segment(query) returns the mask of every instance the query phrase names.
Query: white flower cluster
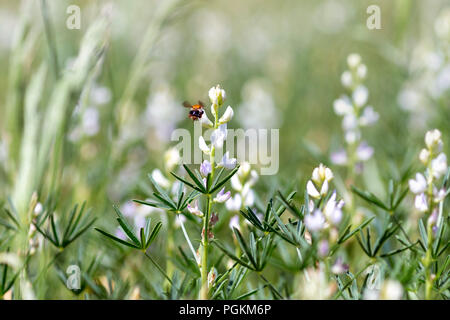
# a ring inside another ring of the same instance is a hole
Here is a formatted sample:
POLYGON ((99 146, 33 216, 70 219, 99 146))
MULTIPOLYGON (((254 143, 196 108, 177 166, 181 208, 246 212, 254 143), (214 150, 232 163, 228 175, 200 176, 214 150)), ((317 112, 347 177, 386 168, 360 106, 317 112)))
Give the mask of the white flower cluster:
MULTIPOLYGON (((222 149, 227 136, 227 123, 232 119, 234 112, 230 105, 228 106, 221 118, 218 119, 219 108, 223 105, 226 95, 225 91, 218 85, 216 87, 212 87, 209 91, 209 97, 212 104, 211 107, 211 111, 214 116, 215 121, 214 125, 208 118, 206 112, 202 115, 202 124, 206 127, 215 128, 211 135, 211 144, 208 146, 203 136, 199 136, 199 148, 207 155, 214 155, 213 150, 222 149)), ((223 167, 227 169, 233 169, 237 163, 237 159, 229 157, 229 152, 227 151, 223 156, 221 161, 217 165, 217 167, 223 167)), ((204 177, 210 172, 205 171, 206 169, 211 167, 211 162, 206 159, 202 165, 204 170, 204 177)))
POLYGON ((424 174, 420 173, 416 174, 415 179, 410 179, 409 184, 410 190, 416 195, 415 200, 415 207, 421 212, 428 212, 434 205, 439 203, 444 200, 446 193, 445 189, 438 189, 435 182, 443 176, 448 170, 446 155, 442 152, 443 144, 440 131, 436 129, 426 132, 425 139, 426 148, 422 149, 419 155, 420 161, 426 166, 426 170, 424 174))
POLYGON ((318 247, 319 255, 326 256, 329 250, 329 243, 335 241, 337 237, 337 228, 342 220, 343 215, 342 210, 344 203, 343 199, 338 201, 336 191, 334 191, 325 203, 319 200, 327 198, 330 182, 333 178, 332 170, 321 164, 313 170, 312 177, 307 184, 307 191, 309 196, 317 200, 316 203, 311 199, 309 203, 309 210, 304 219, 305 227, 311 232, 320 232, 319 236, 321 240, 318 247))
MULTIPOLYGON (((347 61, 349 69, 342 74, 341 79, 342 85, 351 91, 350 96, 344 95, 333 102, 333 107, 336 114, 343 117, 342 126, 345 133, 345 140, 348 145, 355 146, 355 161, 366 161, 373 155, 373 149, 367 143, 361 140, 361 128, 372 125, 378 120, 379 116, 372 106, 367 105, 369 95, 369 91, 362 83, 366 76, 367 72, 367 67, 361 61, 360 55, 354 53, 348 56, 347 61)), ((354 156, 342 149, 331 155, 332 162, 338 165, 347 165, 349 162, 349 158, 354 156)))

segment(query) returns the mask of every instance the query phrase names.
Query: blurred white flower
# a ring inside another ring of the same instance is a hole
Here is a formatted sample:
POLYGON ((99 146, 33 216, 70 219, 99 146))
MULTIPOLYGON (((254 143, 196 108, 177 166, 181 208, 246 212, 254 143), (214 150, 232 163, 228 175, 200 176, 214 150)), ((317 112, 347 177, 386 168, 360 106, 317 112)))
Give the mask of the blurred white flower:
POLYGON ((242 205, 242 200, 240 194, 236 194, 228 200, 225 204, 227 209, 230 211, 238 211, 241 209, 242 205))
POLYGON ((337 275, 342 274, 348 271, 349 270, 349 266, 343 262, 342 258, 339 257, 335 262, 331 268, 331 271, 332 273, 337 275))
POLYGON ((447 172, 447 159, 445 154, 441 152, 436 158, 431 161, 431 169, 434 176, 438 179, 447 172))
POLYGON ((344 205, 344 201, 343 200, 337 201, 336 198, 336 191, 334 191, 332 195, 327 202, 324 208, 324 213, 328 221, 335 225, 337 225, 341 222, 342 218, 342 209, 344 205))
POLYGON ((331 162, 336 165, 346 165, 348 161, 348 159, 346 151, 343 149, 338 150, 338 151, 331 153, 330 158, 331 162))
POLYGON ((106 87, 95 84, 92 88, 90 92, 90 101, 95 105, 103 105, 109 103, 111 99, 111 91, 106 87))
POLYGON ((349 54, 347 58, 347 63, 349 67, 349 68, 354 69, 360 64, 362 60, 360 55, 356 53, 351 53, 353 54, 349 54))
POLYGON ((168 188, 170 187, 170 182, 162 173, 159 169, 154 169, 151 174, 152 177, 155 182, 160 186, 167 189, 168 188))
POLYGON ((425 165, 427 165, 429 160, 430 155, 430 151, 424 148, 425 149, 422 149, 419 155, 419 158, 421 162, 425 165))
POLYGON ((174 167, 178 165, 179 164, 181 159, 179 151, 177 148, 174 147, 167 150, 164 155, 164 164, 167 171, 172 171, 174 167))
POLYGON ((229 223, 229 227, 232 231, 234 227, 235 228, 239 230, 240 230, 239 217, 238 215, 235 215, 231 217, 229 223))
POLYGON ((353 91, 352 98, 354 102, 357 107, 361 107, 365 105, 366 104, 368 100, 369 92, 367 88, 364 85, 360 85, 353 91))
POLYGON ((358 160, 362 161, 366 161, 370 159, 372 156, 374 152, 374 149, 368 145, 364 140, 363 142, 361 142, 356 151, 356 153, 358 160))
POLYGON ((148 99, 144 120, 146 125, 154 129, 156 136, 163 141, 169 141, 172 133, 180 120, 184 119, 184 109, 179 107, 179 102, 174 96, 169 86, 163 84, 151 91, 151 94, 148 99))
POLYGON ((380 298, 384 300, 401 300, 403 295, 403 288, 401 284, 397 281, 389 279, 389 280, 384 281, 380 292, 380 298))
POLYGON ((311 231, 314 232, 324 229, 325 225, 325 219, 321 211, 317 209, 312 213, 310 213, 305 216, 304 221, 306 228, 311 231))
POLYGON ((418 194, 422 193, 426 190, 427 186, 427 183, 425 178, 421 173, 417 173, 416 175, 416 179, 410 179, 409 181, 409 185, 410 189, 413 193, 418 194))
POLYGON ((344 96, 334 101, 333 106, 334 110, 337 115, 343 115, 352 114, 353 112, 353 108, 350 101, 349 101, 347 97, 344 96))
POLYGON ((366 65, 362 64, 361 64, 357 67, 356 72, 357 76, 361 79, 364 79, 366 77, 367 73, 367 69, 366 65))
POLYGON ((96 135, 99 131, 100 129, 100 117, 99 113, 97 109, 92 107, 88 107, 84 112, 82 118, 81 128, 83 133, 88 136, 92 136, 96 135))
POLYGON ((351 72, 347 70, 348 71, 343 72, 341 76, 341 82, 344 87, 349 88, 353 86, 353 78, 351 72))
POLYGON ((426 196, 424 193, 420 193, 422 194, 416 195, 415 200, 415 208, 421 212, 426 212, 428 209, 427 197, 426 196))
POLYGON ((441 139, 441 133, 438 129, 434 129, 434 130, 427 131, 425 137, 425 143, 429 150, 433 150, 436 154, 442 150, 443 143, 441 139))
POLYGON ((242 91, 242 99, 243 101, 237 111, 237 118, 244 129, 252 128, 253 129, 262 129, 279 128, 282 119, 281 118, 282 113, 278 111, 272 96, 270 93, 270 86, 265 83, 265 82, 257 80, 251 80, 246 83, 242 91))
POLYGON ((361 116, 359 119, 359 124, 362 126, 369 126, 373 124, 378 121, 379 117, 379 114, 375 111, 374 110, 372 106, 367 106, 363 111, 361 116))

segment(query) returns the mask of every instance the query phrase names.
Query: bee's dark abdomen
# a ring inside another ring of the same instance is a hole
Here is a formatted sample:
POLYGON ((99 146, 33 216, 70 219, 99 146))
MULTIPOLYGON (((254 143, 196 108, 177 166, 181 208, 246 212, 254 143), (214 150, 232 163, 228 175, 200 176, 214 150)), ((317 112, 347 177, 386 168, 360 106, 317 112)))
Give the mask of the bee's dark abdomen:
POLYGON ((195 110, 190 110, 189 115, 191 116, 189 117, 197 118, 201 118, 204 112, 203 110, 199 109, 195 110))

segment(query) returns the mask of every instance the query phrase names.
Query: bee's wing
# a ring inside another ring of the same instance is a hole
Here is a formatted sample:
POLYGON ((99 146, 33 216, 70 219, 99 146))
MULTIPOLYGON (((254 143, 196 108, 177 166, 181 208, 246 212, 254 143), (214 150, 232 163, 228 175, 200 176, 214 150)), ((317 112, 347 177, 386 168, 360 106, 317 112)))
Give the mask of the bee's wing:
POLYGON ((205 108, 205 106, 203 102, 199 100, 198 103, 202 108, 205 108))
POLYGON ((188 101, 184 101, 182 104, 183 106, 187 108, 191 108, 192 106, 188 101))

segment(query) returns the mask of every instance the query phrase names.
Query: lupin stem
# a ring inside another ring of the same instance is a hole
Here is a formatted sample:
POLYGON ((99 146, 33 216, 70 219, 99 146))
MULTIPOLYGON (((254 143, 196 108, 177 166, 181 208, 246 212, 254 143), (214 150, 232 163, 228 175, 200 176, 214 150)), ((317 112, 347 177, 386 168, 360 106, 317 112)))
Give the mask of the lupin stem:
MULTIPOLYGON (((211 194, 207 194, 207 203, 205 213, 203 219, 202 251, 201 264, 201 282, 202 284, 199 296, 199 299, 203 300, 207 300, 209 298, 208 275, 208 251, 209 241, 208 237, 209 229, 209 223, 212 207, 212 198, 211 194)), ((210 181, 212 181, 214 177, 215 171, 215 149, 214 144, 211 148, 210 159, 211 166, 210 181)), ((214 129, 218 129, 218 108, 216 106, 214 116, 214 129)))

